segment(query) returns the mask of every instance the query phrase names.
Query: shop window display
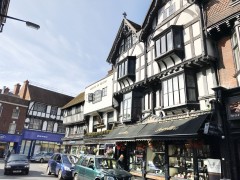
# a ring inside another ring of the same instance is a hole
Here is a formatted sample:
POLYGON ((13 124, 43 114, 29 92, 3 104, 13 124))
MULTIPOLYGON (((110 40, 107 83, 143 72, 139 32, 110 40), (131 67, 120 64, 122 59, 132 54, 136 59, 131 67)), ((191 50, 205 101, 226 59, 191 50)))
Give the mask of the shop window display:
POLYGON ((205 159, 210 156, 210 152, 209 147, 208 145, 204 145, 201 141, 197 141, 193 142, 194 141, 189 141, 184 144, 179 144, 169 145, 168 149, 169 163, 169 175, 174 178, 173 179, 177 178, 185 179, 194 180, 194 175, 196 171, 194 164, 194 158, 196 159, 195 163, 199 163, 197 165, 198 169, 197 170, 199 174, 199 177, 206 178, 207 175, 206 170, 206 166, 204 163, 204 159, 205 159), (196 154, 196 157, 194 157, 194 154, 196 154))

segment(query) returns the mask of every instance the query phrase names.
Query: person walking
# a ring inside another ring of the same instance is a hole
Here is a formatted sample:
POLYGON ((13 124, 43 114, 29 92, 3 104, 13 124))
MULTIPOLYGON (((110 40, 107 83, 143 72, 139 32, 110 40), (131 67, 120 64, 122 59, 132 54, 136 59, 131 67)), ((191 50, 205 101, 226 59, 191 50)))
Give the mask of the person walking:
POLYGON ((124 156, 122 153, 117 161, 117 164, 116 165, 117 169, 121 169, 124 170, 124 156))

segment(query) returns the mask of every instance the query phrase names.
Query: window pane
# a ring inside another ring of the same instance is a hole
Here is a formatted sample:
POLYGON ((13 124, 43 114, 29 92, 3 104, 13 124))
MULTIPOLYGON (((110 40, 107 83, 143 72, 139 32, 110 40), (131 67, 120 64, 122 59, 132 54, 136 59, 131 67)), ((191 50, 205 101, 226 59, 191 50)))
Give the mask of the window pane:
POLYGON ((185 98, 186 100, 185 95, 184 89, 181 89, 180 92, 180 103, 185 103, 185 98))
POLYGON ((185 86, 183 75, 184 74, 180 75, 179 74, 178 80, 179 78, 179 89, 183 89, 185 86))
POLYGON ((168 107, 168 94, 164 94, 164 107, 168 107))
POLYGON ((171 93, 173 92, 169 93, 169 106, 172 106, 173 104, 173 93, 171 93))
POLYGON ((168 49, 167 50, 169 51, 173 49, 173 45, 172 32, 168 32, 170 33, 167 33, 167 43, 168 49))
POLYGON ((178 77, 174 77, 173 80, 173 90, 175 91, 179 89, 178 82, 178 77))
POLYGON ((234 50, 234 57, 236 62, 237 70, 240 70, 240 62, 238 61, 240 61, 239 57, 240 59, 239 55, 240 51, 239 53, 239 47, 236 47, 234 50))
POLYGON ((162 37, 161 38, 161 54, 165 53, 166 51, 166 43, 165 36, 164 36, 162 37))
POLYGON ((168 82, 168 92, 172 92, 173 91, 172 84, 172 79, 169 79, 168 82))
POLYGON ((125 61, 124 64, 124 68, 125 70, 124 75, 127 75, 128 73, 128 61, 125 61))
POLYGON ((181 36, 182 31, 177 31, 174 37, 175 41, 175 48, 182 48, 182 43, 181 45, 182 39, 181 41, 182 34, 181 36))
POLYGON ((168 91, 167 81, 164 81, 163 84, 163 92, 165 95, 168 91))
POLYGON ((191 88, 188 89, 189 100, 192 101, 196 101, 196 96, 195 89, 191 89, 193 88, 189 89, 191 88))
POLYGON ((160 40, 161 39, 157 40, 155 44, 156 44, 156 57, 159 57, 160 55, 160 40))
POLYGON ((174 91, 174 103, 175 105, 180 103, 179 95, 179 91, 174 91))
POLYGON ((125 67, 123 62, 121 65, 121 71, 122 69, 121 75, 124 76, 125 74, 124 75, 125 69, 124 70, 125 67))

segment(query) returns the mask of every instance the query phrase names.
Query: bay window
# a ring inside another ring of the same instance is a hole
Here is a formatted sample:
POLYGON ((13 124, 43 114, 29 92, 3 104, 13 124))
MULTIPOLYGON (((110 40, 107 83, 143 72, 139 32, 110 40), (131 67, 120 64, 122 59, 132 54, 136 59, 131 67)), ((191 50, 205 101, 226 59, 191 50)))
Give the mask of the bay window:
POLYGON ((123 115, 122 113, 123 117, 123 120, 126 121, 131 119, 131 114, 132 98, 132 93, 126 93, 128 94, 124 94, 123 99, 123 115))
POLYGON ((181 26, 177 26, 173 25, 175 26, 171 26, 153 39, 155 39, 155 56, 157 61, 158 59, 159 58, 168 55, 169 53, 173 53, 173 52, 179 56, 182 57, 183 53, 183 27, 181 26))
POLYGON ((136 57, 134 56, 128 56, 127 58, 118 63, 118 80, 122 79, 123 78, 129 78, 133 80, 135 79, 135 71, 136 57))

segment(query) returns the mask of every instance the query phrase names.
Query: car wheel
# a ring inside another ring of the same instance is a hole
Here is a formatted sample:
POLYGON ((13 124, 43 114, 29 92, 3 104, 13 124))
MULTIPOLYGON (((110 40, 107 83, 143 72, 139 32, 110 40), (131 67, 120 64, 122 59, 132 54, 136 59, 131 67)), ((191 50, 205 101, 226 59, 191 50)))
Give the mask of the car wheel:
POLYGON ((9 174, 5 169, 4 171, 4 175, 8 175, 9 174))
POLYGON ((75 174, 74 176, 74 180, 79 180, 78 174, 75 174))
POLYGON ((42 157, 40 160, 40 163, 43 163, 44 161, 44 159, 42 157))
POLYGON ((49 166, 47 168, 47 175, 51 175, 51 172, 49 166))
POLYGON ((60 180, 64 179, 62 177, 62 170, 59 170, 58 173, 58 179, 60 180))

